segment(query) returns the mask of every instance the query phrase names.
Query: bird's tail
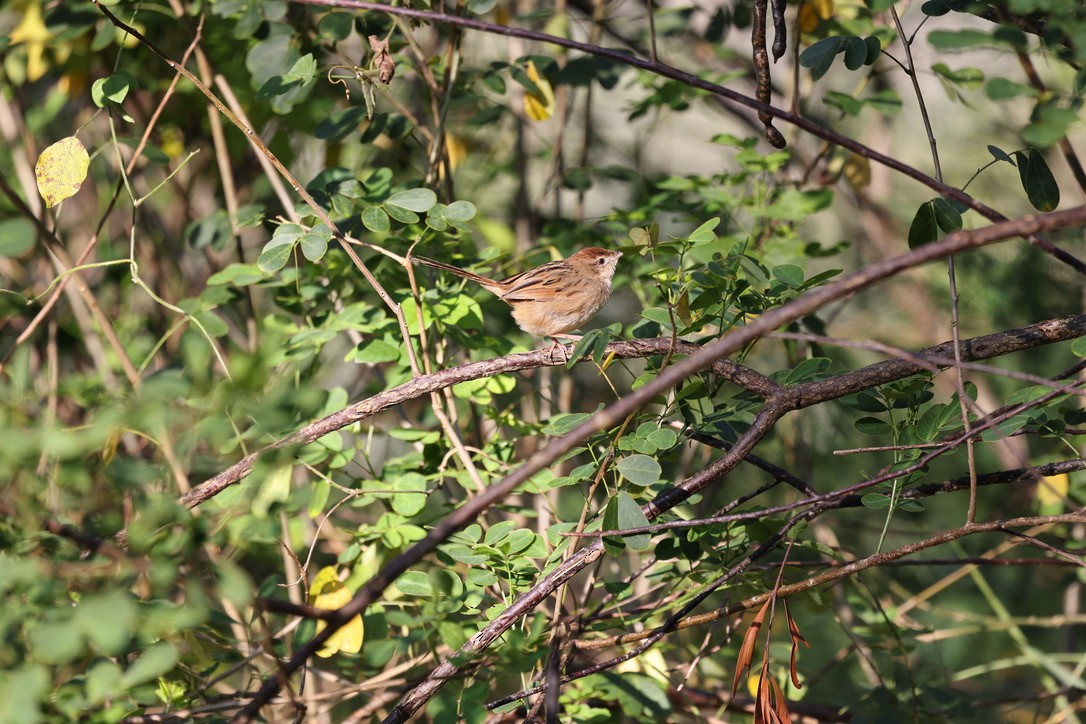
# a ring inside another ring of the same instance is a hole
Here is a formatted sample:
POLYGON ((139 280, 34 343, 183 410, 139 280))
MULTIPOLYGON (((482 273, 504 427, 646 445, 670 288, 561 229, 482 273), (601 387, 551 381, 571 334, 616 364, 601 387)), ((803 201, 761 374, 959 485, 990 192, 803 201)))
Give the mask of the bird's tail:
POLYGON ((415 262, 451 273, 479 284, 489 290, 497 287, 497 283, 493 280, 471 272, 466 271, 457 267, 434 260, 423 257, 412 257, 415 262))

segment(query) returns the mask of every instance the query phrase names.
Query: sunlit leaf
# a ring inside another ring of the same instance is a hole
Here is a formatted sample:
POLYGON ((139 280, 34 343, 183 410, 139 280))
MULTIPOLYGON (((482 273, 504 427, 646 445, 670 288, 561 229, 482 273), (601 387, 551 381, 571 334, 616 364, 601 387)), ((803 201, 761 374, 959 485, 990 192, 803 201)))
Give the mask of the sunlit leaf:
POLYGON ((89 166, 89 155, 80 141, 75 136, 69 136, 47 147, 40 156, 35 167, 35 174, 39 192, 50 208, 77 193, 86 177, 89 166))
MULTIPOLYGON (((328 566, 320 570, 310 587, 309 602, 312 607, 330 610, 338 609, 351 601, 353 595, 339 579, 335 568, 328 566)), ((360 615, 356 615, 329 638, 317 652, 318 656, 327 658, 337 653, 358 653, 361 649, 364 637, 364 625, 360 615)), ((317 621, 315 632, 319 633, 328 625, 323 621, 317 621)))
POLYGON ((526 91, 524 98, 524 107, 527 117, 532 120, 541 121, 549 119, 554 114, 555 102, 553 90, 550 84, 538 71, 533 61, 529 60, 526 66, 526 72, 528 77, 536 87, 537 91, 526 91))

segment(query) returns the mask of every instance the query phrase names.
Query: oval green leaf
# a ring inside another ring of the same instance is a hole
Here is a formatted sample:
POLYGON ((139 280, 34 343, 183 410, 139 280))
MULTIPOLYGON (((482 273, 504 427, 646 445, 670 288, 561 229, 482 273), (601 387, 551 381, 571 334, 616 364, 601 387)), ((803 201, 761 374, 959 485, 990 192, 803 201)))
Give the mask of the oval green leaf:
POLYGON ((385 206, 392 206, 418 213, 427 213, 437 202, 436 194, 431 190, 423 188, 415 188, 393 194, 385 202, 385 206))
POLYGON ((658 462, 649 456, 641 454, 634 454, 620 460, 617 465, 618 470, 627 480, 636 485, 646 486, 656 482, 661 478, 662 469, 658 462))

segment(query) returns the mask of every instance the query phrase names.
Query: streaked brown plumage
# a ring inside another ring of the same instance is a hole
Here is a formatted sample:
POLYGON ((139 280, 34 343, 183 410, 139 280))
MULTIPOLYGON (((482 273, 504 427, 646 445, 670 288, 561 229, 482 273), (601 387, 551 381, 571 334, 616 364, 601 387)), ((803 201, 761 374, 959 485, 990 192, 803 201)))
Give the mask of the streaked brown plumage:
POLYGON ((421 257, 413 257, 419 263, 449 272, 477 283, 509 304, 514 318, 520 328, 532 335, 552 338, 555 347, 559 346, 559 338, 573 339, 568 333, 588 322, 607 302, 612 292, 612 279, 621 253, 596 247, 588 247, 563 260, 551 262, 499 281, 490 279, 444 263, 421 257))

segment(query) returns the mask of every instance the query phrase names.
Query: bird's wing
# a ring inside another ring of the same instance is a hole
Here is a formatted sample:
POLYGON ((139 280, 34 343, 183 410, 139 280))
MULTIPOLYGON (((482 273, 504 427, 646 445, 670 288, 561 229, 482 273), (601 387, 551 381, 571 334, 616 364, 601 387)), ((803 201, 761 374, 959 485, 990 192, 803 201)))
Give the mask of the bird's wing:
POLYGON ((507 288, 500 298, 510 303, 532 301, 550 300, 567 293, 576 280, 570 276, 569 271, 561 261, 548 263, 536 268, 502 280, 501 284, 507 288))

